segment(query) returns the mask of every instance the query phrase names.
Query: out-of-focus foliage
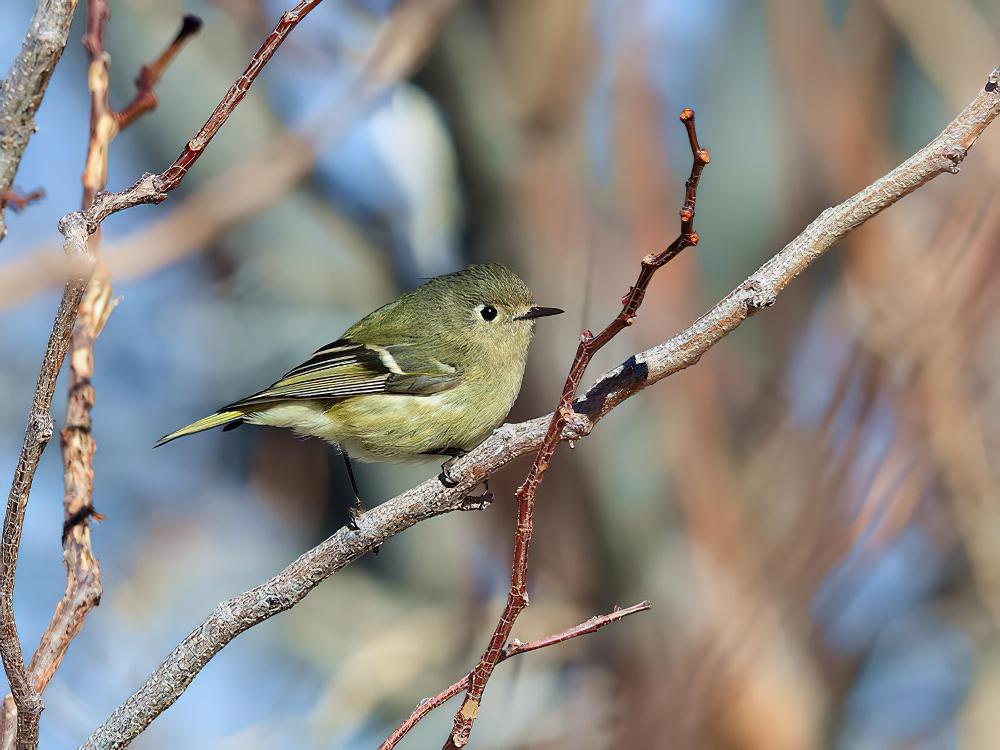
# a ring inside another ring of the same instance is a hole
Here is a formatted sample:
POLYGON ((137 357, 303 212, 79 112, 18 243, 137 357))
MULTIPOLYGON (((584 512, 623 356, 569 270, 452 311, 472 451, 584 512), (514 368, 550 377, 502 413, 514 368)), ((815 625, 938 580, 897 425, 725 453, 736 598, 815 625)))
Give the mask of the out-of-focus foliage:
MULTIPOLYGON (((322 444, 259 427, 201 435, 152 452, 154 438, 268 382, 363 314, 425 278, 480 259, 506 262, 527 277, 539 301, 570 313, 540 326, 521 399, 511 418, 532 417, 553 406, 580 329, 607 321, 645 254, 673 239, 688 155, 676 112, 692 105, 713 160, 702 182, 697 224, 703 242, 657 277, 637 323, 600 355, 593 374, 687 324, 827 207, 863 186, 932 137, 974 92, 997 59, 1000 15, 994 3, 969 0, 637 0, 460 2, 437 28, 430 3, 406 3, 416 19, 394 37, 378 36, 395 5, 387 0, 328 0, 298 28, 177 195, 161 207, 133 210, 106 223, 106 248, 133 241, 115 289, 123 299, 97 345, 96 506, 108 519, 93 530, 107 592, 45 696, 43 747, 73 748, 218 601, 255 584, 343 523, 348 494, 339 459, 322 444), (357 81, 363 64, 391 67, 395 51, 430 40, 432 51, 415 77, 359 104, 357 81), (202 216, 169 224, 199 187, 218 177, 226 187, 202 216), (223 210, 248 200, 263 201, 253 216, 207 229, 223 210), (311 172, 302 141, 266 150, 291 130, 317 145, 311 172), (230 172, 240 163, 254 167, 252 180, 230 172), (165 248, 176 261, 143 263, 165 248)), ((620 408, 573 451, 561 449, 541 492, 529 608, 515 630, 524 639, 542 636, 624 603, 650 598, 654 609, 588 637, 502 665, 486 697, 474 743, 480 748, 989 748, 1000 738, 1000 492, 1000 427, 998 274, 1000 139, 989 130, 958 177, 942 177, 864 227, 698 364, 620 408)), ((499 611, 508 573, 513 491, 526 466, 520 462, 495 477, 493 508, 422 523, 324 584, 299 607, 243 636, 212 662, 181 700, 134 745, 138 748, 372 748, 413 706, 472 666, 499 611)), ((182 12, 200 12, 207 25, 162 81, 159 109, 114 142, 110 186, 167 165, 238 72, 283 6, 280 2, 115 1, 108 37, 116 102, 129 98, 134 70, 170 37, 182 12)), ((56 71, 17 184, 45 187, 48 199, 11 219, 0 250, 0 278, 36 253, 57 254, 55 220, 77 205, 88 123, 84 54, 74 42, 56 71)), ((51 446, 35 483, 22 552, 17 608, 23 638, 35 642, 61 592, 61 476, 57 446, 51 446)), ((51 289, 0 309, 0 466, 9 475, 57 292, 51 289)), ((428 466, 362 466, 359 479, 369 501, 390 496, 437 471, 428 466)), ((0 64, 12 59, 34 3, 8 0, 0 12, 0 64)), ((422 723, 401 748, 438 747, 451 718, 444 708, 422 723)))

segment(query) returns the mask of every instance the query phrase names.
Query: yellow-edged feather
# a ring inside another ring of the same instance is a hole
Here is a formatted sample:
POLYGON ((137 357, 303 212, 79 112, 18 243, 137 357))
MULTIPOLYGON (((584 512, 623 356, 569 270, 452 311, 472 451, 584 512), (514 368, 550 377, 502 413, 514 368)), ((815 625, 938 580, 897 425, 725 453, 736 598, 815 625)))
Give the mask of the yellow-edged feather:
POLYGON ((169 434, 161 438, 155 443, 154 448, 159 447, 175 439, 226 424, 242 417, 246 414, 246 410, 228 410, 216 413, 192 423, 169 434))

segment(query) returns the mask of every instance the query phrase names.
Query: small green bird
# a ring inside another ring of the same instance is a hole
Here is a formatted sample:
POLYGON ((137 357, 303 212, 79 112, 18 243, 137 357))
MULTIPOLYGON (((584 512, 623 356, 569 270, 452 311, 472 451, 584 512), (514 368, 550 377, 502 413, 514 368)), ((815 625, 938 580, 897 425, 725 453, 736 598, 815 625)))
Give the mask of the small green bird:
MULTIPOLYGON (((527 284, 502 264, 478 265, 433 279, 364 317, 335 341, 316 351, 311 357, 265 389, 226 406, 211 415, 160 438, 155 448, 175 439, 218 426, 228 430, 246 423, 290 428, 300 435, 321 437, 342 450, 355 496, 352 520, 363 510, 349 457, 370 461, 405 461, 430 456, 458 456, 477 445, 504 420, 518 395, 536 318, 562 313, 561 309, 535 306, 527 284)), ((447 474, 442 470, 441 481, 448 484, 447 474)))

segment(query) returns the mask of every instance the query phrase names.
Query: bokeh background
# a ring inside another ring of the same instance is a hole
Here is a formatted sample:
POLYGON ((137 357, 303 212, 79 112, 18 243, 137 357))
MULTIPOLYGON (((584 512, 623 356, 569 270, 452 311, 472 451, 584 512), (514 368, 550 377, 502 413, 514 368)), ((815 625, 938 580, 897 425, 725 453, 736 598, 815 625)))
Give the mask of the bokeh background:
MULTIPOLYGON (((260 582, 344 522, 348 487, 339 458, 321 443, 262 428, 208 433, 151 451, 157 437, 269 382, 359 317, 427 277, 482 260, 505 262, 528 278, 538 300, 569 312, 540 326, 514 420, 539 415, 554 405, 580 329, 606 323, 644 255, 673 239, 689 155, 677 112, 692 105, 713 160, 702 182, 696 225, 703 241, 657 276, 637 323, 597 357, 590 378, 687 325, 827 207, 858 190, 930 139, 976 92, 999 59, 1000 9, 989 0, 493 0, 328 0, 295 31, 180 190, 164 206, 133 209, 106 222, 104 249, 121 302, 96 346, 96 507, 108 517, 92 531, 106 592, 45 695, 42 747, 74 748, 219 601, 260 582)), ((980 749, 1000 744, 1000 474, 1000 309, 998 302, 1000 134, 989 129, 958 176, 943 176, 863 227, 696 365, 621 406, 573 451, 562 447, 540 493, 529 607, 514 631, 525 641, 647 597, 654 608, 593 635, 503 664, 490 686, 472 744, 481 748, 980 749)), ((320 586, 301 606, 242 635, 206 668, 185 695, 133 745, 138 748, 374 748, 420 699, 450 683, 474 664, 501 607, 509 572, 513 491, 528 465, 523 459, 495 476, 492 508, 423 522, 320 586)), ((0 470, 11 475, 62 272, 56 219, 78 205, 88 117, 81 2, 70 45, 53 79, 16 184, 46 189, 47 199, 10 218, 0 260, 0 470)), ((202 14, 206 27, 174 63, 159 88, 161 106, 113 143, 109 185, 116 189, 169 164, 234 79, 284 6, 275 0, 116 0, 107 33, 115 104, 129 100, 137 67, 161 50, 185 12, 202 14)), ((33 489, 19 571, 16 608, 25 644, 36 643, 63 588, 61 459, 55 444, 46 453, 33 489)), ((369 502, 390 497, 438 471, 430 465, 361 467, 358 478, 369 502)), ((35 4, 6 0, 0 12, 0 65, 11 62, 35 4)), ((439 747, 455 704, 427 718, 400 747, 439 747)))

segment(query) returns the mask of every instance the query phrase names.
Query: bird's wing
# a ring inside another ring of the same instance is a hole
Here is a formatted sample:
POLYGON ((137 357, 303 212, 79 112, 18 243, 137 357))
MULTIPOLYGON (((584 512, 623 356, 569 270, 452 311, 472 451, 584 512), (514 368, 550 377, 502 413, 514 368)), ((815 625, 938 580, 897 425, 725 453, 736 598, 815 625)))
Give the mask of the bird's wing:
POLYGON ((357 343, 345 338, 331 343, 318 350, 305 362, 289 371, 280 379, 266 389, 227 406, 223 410, 282 400, 309 399, 339 399, 368 394, 404 394, 418 396, 427 396, 453 387, 460 382, 460 373, 456 368, 431 358, 415 354, 411 346, 404 344, 385 346, 357 343))

